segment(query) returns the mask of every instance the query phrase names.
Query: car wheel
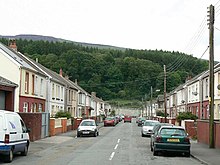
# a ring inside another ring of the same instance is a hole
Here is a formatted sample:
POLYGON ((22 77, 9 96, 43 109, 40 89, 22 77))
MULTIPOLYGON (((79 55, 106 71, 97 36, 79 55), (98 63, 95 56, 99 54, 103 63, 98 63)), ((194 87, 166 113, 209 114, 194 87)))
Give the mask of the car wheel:
POLYGON ((77 137, 80 137, 80 135, 81 134, 77 133, 77 137))
POLYGON ((12 149, 7 153, 9 154, 5 155, 5 157, 4 162, 8 163, 12 162, 13 158, 13 150, 12 149))
POLYGON ((144 134, 142 132, 142 137, 144 137, 144 134))
POLYGON ((94 137, 97 137, 97 132, 94 132, 94 137))
POLYGON ((188 152, 186 152, 185 155, 186 157, 190 157, 190 151, 188 152))
POLYGON ((28 151, 28 147, 27 144, 24 148, 24 149, 21 153, 22 156, 27 156, 28 151))
POLYGON ((158 151, 155 151, 155 146, 153 150, 153 155, 156 156, 158 156, 158 151))

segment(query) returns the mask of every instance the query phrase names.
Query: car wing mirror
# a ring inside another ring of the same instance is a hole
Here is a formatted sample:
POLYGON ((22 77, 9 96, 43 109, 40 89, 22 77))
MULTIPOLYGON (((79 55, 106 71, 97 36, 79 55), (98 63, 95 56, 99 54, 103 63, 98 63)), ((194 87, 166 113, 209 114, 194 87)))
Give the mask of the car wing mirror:
POLYGON ((30 127, 29 129, 28 127, 26 130, 27 133, 30 133, 31 131, 30 127))

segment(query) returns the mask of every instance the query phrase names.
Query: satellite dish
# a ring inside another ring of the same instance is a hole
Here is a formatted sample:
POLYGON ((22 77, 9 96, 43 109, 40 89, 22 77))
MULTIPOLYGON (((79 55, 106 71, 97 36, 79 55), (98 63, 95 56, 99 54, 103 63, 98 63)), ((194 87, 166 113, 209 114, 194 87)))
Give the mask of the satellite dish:
POLYGON ((220 84, 217 86, 218 90, 220 90, 220 84))

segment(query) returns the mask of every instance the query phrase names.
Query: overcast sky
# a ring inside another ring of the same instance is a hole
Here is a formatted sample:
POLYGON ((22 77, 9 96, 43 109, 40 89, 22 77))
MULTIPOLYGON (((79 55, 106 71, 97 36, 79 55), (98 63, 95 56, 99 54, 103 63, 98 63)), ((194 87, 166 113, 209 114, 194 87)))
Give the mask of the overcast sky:
POLYGON ((31 34, 50 36, 80 42, 84 42, 98 44, 102 44, 135 49, 144 49, 174 51, 178 51, 193 55, 195 57, 206 59, 210 58, 208 51, 203 55, 209 43, 209 35, 207 23, 207 7, 211 5, 215 5, 215 60, 220 61, 220 4, 219 0, 0 0, 0 17, 1 15, 0 35, 8 35, 31 34))

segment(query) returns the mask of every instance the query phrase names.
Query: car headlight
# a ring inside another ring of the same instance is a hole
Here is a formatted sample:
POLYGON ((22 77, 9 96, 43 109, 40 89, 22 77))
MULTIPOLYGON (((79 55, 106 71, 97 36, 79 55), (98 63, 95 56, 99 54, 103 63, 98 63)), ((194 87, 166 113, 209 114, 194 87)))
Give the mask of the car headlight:
POLYGON ((78 128, 78 131, 80 131, 80 128, 78 128))
POLYGON ((97 129, 93 128, 92 127, 92 131, 95 131, 97 129))

